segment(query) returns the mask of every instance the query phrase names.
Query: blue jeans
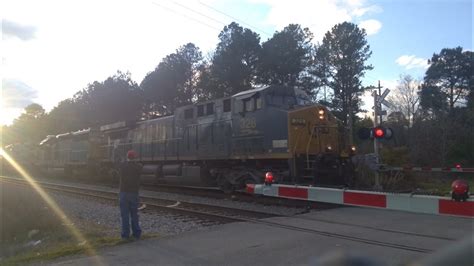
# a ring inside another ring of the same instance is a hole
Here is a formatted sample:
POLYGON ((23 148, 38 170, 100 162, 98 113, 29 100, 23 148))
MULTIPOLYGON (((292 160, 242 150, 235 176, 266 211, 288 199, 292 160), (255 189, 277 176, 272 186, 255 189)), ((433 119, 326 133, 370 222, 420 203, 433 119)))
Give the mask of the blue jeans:
POLYGON ((120 192, 119 197, 121 217, 122 227, 121 238, 125 239, 129 238, 130 234, 130 217, 131 221, 132 232, 133 236, 138 239, 141 235, 141 230, 139 226, 138 207, 139 202, 139 198, 138 193, 120 192))

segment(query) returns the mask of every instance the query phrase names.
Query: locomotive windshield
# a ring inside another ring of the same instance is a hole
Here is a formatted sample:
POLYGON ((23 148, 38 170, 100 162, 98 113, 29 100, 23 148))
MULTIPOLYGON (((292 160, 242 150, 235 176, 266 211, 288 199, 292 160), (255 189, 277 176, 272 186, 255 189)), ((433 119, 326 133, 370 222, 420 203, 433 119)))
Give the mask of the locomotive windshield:
POLYGON ((267 101, 270 105, 277 106, 284 108, 291 108, 296 105, 301 106, 312 104, 310 98, 305 92, 301 90, 296 88, 292 89, 285 87, 274 87, 267 91, 267 101))
POLYGON ((307 105, 311 104, 311 100, 307 93, 300 89, 295 88, 295 92, 296 102, 297 105, 307 105))

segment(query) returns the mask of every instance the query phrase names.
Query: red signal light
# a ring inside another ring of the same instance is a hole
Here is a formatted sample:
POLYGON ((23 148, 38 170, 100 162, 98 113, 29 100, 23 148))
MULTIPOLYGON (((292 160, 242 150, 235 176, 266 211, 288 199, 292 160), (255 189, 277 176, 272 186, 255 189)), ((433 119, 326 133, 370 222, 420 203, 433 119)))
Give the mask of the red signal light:
POLYGON ((458 170, 462 169, 461 168, 461 164, 457 163, 456 165, 455 163, 455 168, 458 170))
POLYGON ((273 183, 274 177, 273 178, 273 173, 271 172, 267 172, 265 175, 265 181, 264 179, 265 184, 269 184, 273 183))
POLYGON ((387 139, 387 140, 392 138, 394 134, 392 129, 390 128, 386 128, 381 126, 377 126, 379 127, 372 128, 371 134, 371 138, 380 139, 387 139))
POLYGON ((452 185, 451 186, 452 190, 451 195, 452 193, 452 199, 454 199, 456 201, 466 201, 469 196, 469 184, 464 180, 456 179, 458 180, 453 181, 452 185))
POLYGON ((385 135, 385 130, 381 127, 377 127, 373 129, 373 133, 375 138, 383 138, 385 135))

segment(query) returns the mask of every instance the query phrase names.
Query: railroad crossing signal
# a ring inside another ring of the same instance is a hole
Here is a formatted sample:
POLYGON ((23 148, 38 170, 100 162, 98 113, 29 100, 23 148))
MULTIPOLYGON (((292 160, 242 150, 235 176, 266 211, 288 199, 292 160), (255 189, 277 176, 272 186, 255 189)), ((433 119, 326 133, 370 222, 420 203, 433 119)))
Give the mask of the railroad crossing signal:
POLYGON ((393 134, 393 130, 391 128, 387 128, 380 126, 376 126, 378 127, 370 128, 360 128, 357 133, 359 138, 364 140, 367 139, 385 139, 387 140, 392 138, 393 134))
MULTIPOLYGON (((387 110, 382 110, 382 104, 388 107, 393 106, 389 101, 385 100, 386 96, 390 93, 390 89, 385 89, 383 93, 379 94, 375 89, 372 94, 374 98, 374 106, 372 107, 374 110, 374 126, 371 128, 360 128, 357 133, 360 139, 374 139, 374 146, 375 154, 378 155, 377 139, 391 139, 393 136, 393 131, 391 128, 387 128, 382 126, 382 116, 387 114, 387 110)), ((379 92, 381 91, 380 84, 379 85, 379 92)))
POLYGON ((373 129, 373 135, 374 137, 380 139, 378 138, 383 138, 385 134, 385 132, 383 128, 381 127, 377 127, 373 129))
MULTIPOLYGON (((374 126, 371 131, 371 136, 374 141, 374 152, 376 164, 380 163, 378 155, 379 151, 378 139, 385 138, 391 138, 393 134, 392 130, 381 126, 382 120, 383 115, 386 115, 386 110, 385 113, 382 109, 382 105, 389 107, 394 106, 384 98, 389 94, 390 90, 386 88, 382 94, 381 89, 380 80, 378 86, 378 90, 374 90, 372 95, 374 98, 374 126)), ((381 189, 381 187, 378 173, 376 170, 375 175, 375 184, 374 188, 381 189)))
MULTIPOLYGON (((375 99, 375 107, 374 105, 373 109, 379 108, 379 111, 381 111, 381 105, 383 105, 389 108, 394 106, 393 105, 393 104, 387 100, 385 100, 385 98, 389 93, 390 91, 387 87, 381 95, 378 95, 376 90, 373 91, 372 95, 375 99)), ((380 113, 379 114, 380 116, 380 113)))
POLYGON ((384 90, 384 91, 377 100, 378 104, 379 104, 383 103, 381 102, 384 101, 386 96, 389 94, 390 90, 388 88, 384 90))
POLYGON ((393 135, 393 130, 390 128, 386 128, 379 126, 372 129, 372 134, 373 138, 380 139, 390 139, 393 135))

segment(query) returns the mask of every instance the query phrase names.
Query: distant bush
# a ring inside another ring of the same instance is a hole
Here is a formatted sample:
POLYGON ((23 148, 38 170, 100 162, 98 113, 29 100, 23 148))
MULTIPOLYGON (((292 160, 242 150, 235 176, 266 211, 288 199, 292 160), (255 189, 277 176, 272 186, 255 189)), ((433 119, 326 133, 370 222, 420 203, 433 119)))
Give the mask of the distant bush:
POLYGON ((405 165, 410 164, 410 160, 409 153, 410 153, 409 148, 405 146, 400 146, 402 147, 386 147, 380 150, 380 153, 382 160, 383 163, 391 166, 401 166, 405 165))

